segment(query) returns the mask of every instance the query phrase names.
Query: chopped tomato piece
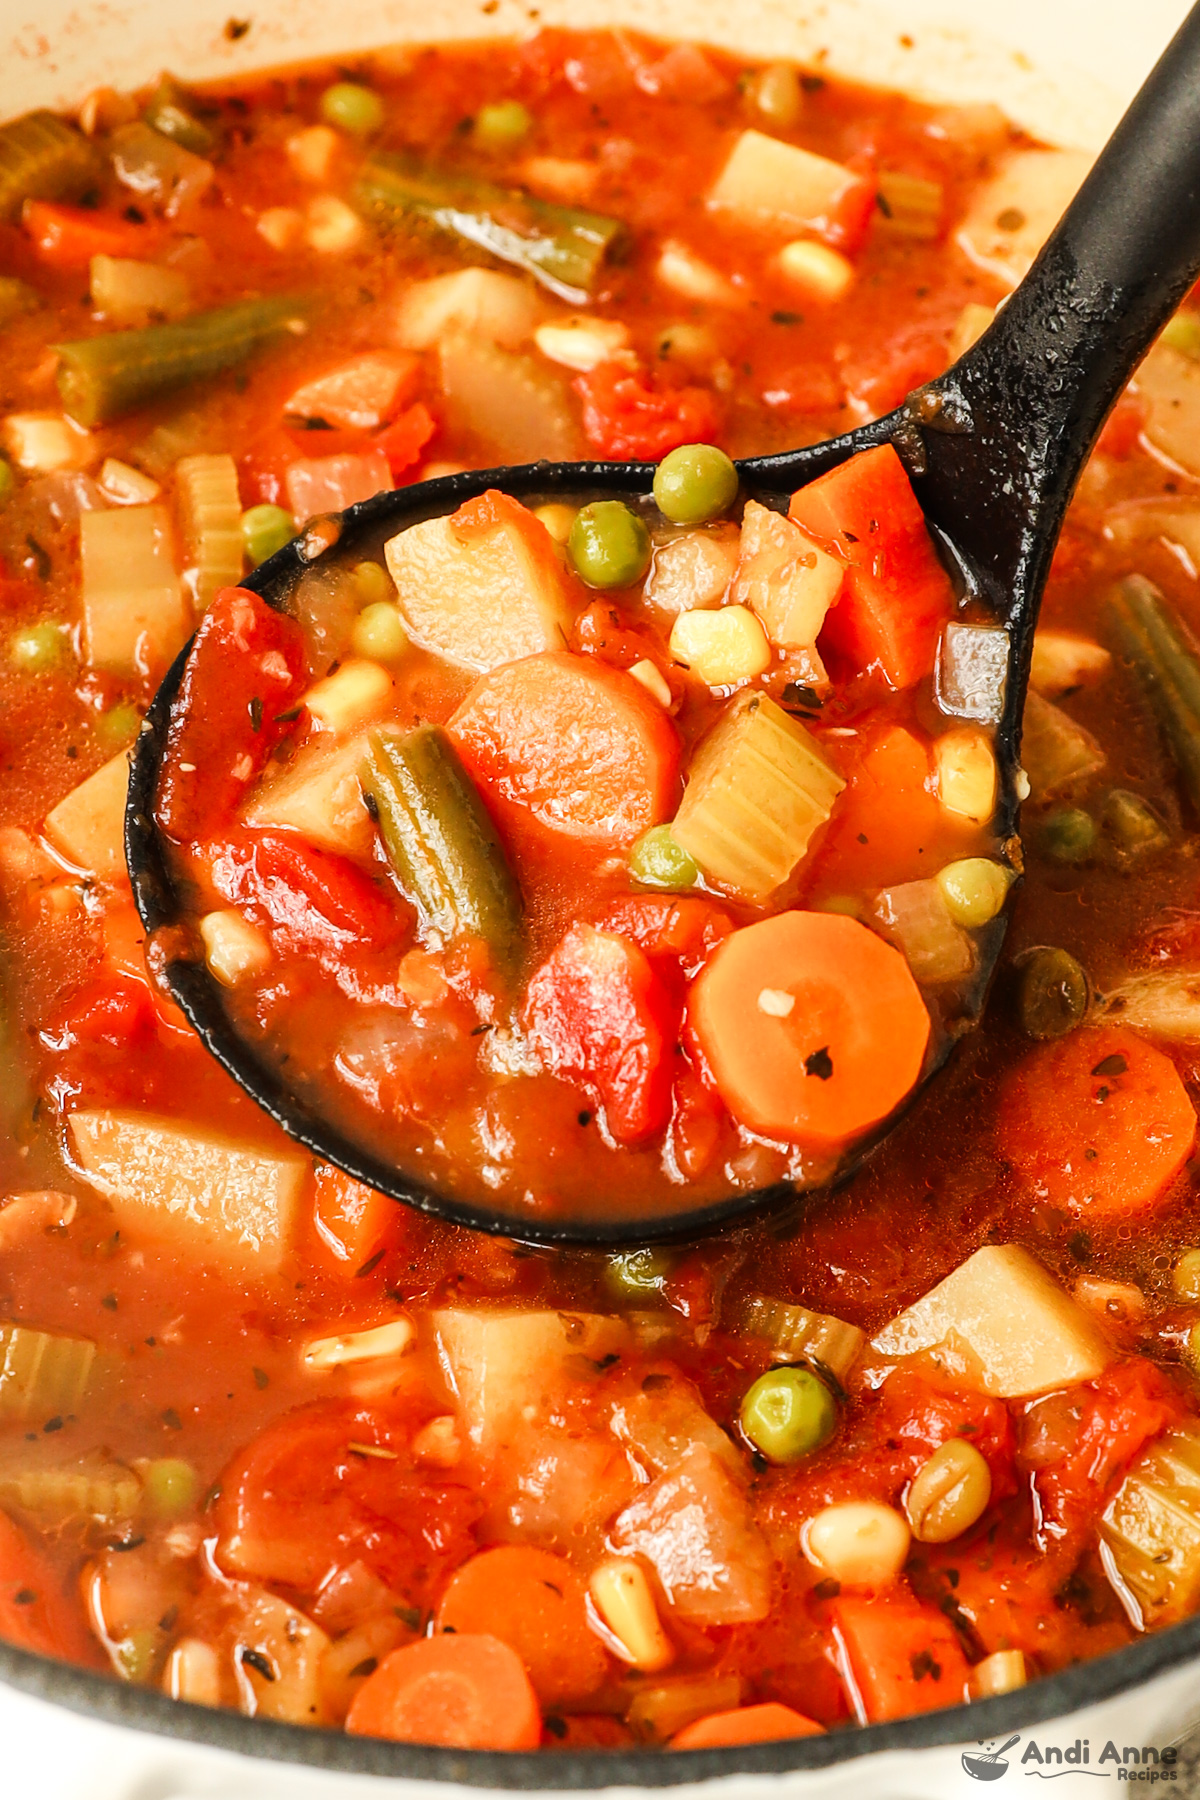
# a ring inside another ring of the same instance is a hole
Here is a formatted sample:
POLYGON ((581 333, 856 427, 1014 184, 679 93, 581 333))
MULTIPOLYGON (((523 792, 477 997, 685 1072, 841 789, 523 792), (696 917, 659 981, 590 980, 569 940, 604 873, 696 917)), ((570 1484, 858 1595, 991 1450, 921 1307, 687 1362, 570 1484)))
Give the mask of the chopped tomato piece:
POLYGON ((232 905, 260 907, 275 928, 278 949, 363 947, 382 948, 399 939, 406 923, 392 895, 346 858, 289 835, 246 835, 239 839, 206 847, 196 854, 207 864, 215 888, 232 905))
POLYGON ((638 944, 652 959, 678 959, 686 976, 692 976, 714 947, 734 929, 734 921, 726 909, 701 896, 630 895, 613 902, 597 923, 599 928, 621 934, 638 944))
POLYGON ((620 363, 609 362, 578 376, 572 385, 583 401, 583 429, 599 454, 607 458, 658 461, 672 449, 687 443, 714 441, 719 428, 719 408, 712 390, 695 386, 655 390, 643 376, 620 363))
POLYGON ((79 1613, 66 1598, 62 1585, 51 1569, 5 1512, 0 1511, 0 1640, 41 1655, 97 1666, 97 1651, 79 1613))
POLYGON ((788 515, 848 565, 850 573, 837 602, 829 609, 818 648, 856 673, 878 670, 892 688, 908 687, 932 670, 937 642, 954 606, 953 589, 935 551, 912 487, 895 450, 888 444, 859 454, 794 494, 788 515))
POLYGON ((1109 1492, 1143 1449, 1169 1426, 1183 1423, 1184 1405, 1161 1371, 1141 1357, 1113 1366, 1095 1381, 1066 1394, 1069 1413, 1079 1419, 1074 1440, 1061 1460, 1039 1468, 1035 1478, 1044 1518, 1053 1526, 1080 1526, 1089 1523, 1109 1492))
POLYGON ((267 605, 259 596, 242 588, 226 588, 218 592, 199 629, 190 652, 169 734, 158 804, 158 822, 169 836, 183 843, 214 834, 228 822, 288 728, 307 676, 304 638, 299 626, 267 605))
POLYGON ((429 410, 420 402, 407 409, 373 439, 373 447, 382 452, 388 462, 394 482, 398 482, 401 475, 419 462, 426 446, 436 433, 437 425, 429 410))
POLYGON ((643 952, 630 940, 581 924, 574 927, 529 982, 525 1017, 533 1038, 555 1074, 581 1082, 603 1106, 610 1132, 619 1143, 633 1142, 664 1126, 670 1114, 672 1060, 676 1037, 676 1013, 666 989, 643 952))
POLYGON ((854 1709, 864 1724, 957 1705, 967 1698, 970 1670, 954 1628, 944 1616, 910 1599, 874 1598, 839 1598, 832 1608, 832 1621, 844 1658, 843 1673, 854 1709))

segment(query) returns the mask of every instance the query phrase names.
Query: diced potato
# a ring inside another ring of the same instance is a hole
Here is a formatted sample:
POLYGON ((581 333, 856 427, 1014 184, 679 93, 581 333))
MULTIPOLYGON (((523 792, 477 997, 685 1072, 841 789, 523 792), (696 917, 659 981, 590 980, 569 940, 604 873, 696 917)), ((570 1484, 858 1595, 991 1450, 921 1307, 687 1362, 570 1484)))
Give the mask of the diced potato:
POLYGON ((739 1479, 744 1477, 744 1461, 736 1446, 702 1405, 699 1394, 690 1382, 664 1376, 649 1392, 640 1386, 633 1394, 613 1402, 611 1417, 613 1433, 632 1451, 637 1460, 656 1475, 675 1468, 694 1447, 704 1447, 739 1479))
POLYGON ((1156 1441, 1131 1469, 1102 1517, 1101 1532, 1121 1583, 1141 1610, 1143 1627, 1158 1627, 1191 1614, 1200 1600, 1200 1431, 1175 1429, 1156 1441))
POLYGON ((772 661, 771 649, 760 622, 748 608, 738 605, 729 605, 718 609, 697 609, 679 614, 674 624, 669 642, 673 660, 711 686, 733 686, 752 679, 766 670, 772 661))
POLYGON ((645 599, 656 608, 673 616, 688 610, 718 605, 725 595, 738 566, 739 536, 736 526, 719 525, 686 531, 655 545, 651 567, 644 589, 645 599))
POLYGON ((0 434, 4 447, 17 466, 29 473, 50 473, 65 469, 83 469, 95 460, 96 451, 95 440, 90 432, 58 414, 10 414, 3 422, 0 434))
POLYGON ((332 194, 321 194, 311 199, 305 210, 304 238, 309 247, 323 255, 345 255, 358 248, 366 237, 366 227, 360 215, 344 201, 332 194))
POLYGON ((1062 149, 1017 150, 994 177, 977 190, 956 234, 956 243, 975 264, 1014 288, 1022 279, 1088 173, 1094 158, 1089 152, 1062 149))
POLYGON ((1043 1266, 1020 1247, 987 1245, 977 1251, 939 1285, 885 1327, 872 1341, 872 1349, 882 1357, 903 1358, 955 1339, 977 1361, 981 1390, 1000 1399, 1026 1397, 1096 1379, 1111 1362, 1113 1354, 1096 1321, 1055 1282, 1043 1266))
POLYGON ((516 172, 522 185, 536 194, 574 206, 586 206, 594 193, 603 169, 597 162, 578 159, 543 156, 525 158, 516 172))
POLYGON ((411 350, 431 349, 447 337, 464 334, 511 349, 530 339, 546 308, 530 282, 519 277, 484 268, 469 268, 415 283, 406 290, 400 305, 397 333, 398 342, 411 350))
POLYGON ((197 1637, 184 1637, 177 1641, 170 1651, 162 1678, 162 1689, 170 1698, 196 1705, 220 1706, 222 1697, 222 1683, 220 1662, 216 1650, 210 1645, 197 1637))
POLYGON ((1105 753, 1093 735, 1061 709, 1034 691, 1026 697, 1022 741, 1022 761, 1029 778, 1033 796, 1039 800, 1054 797, 1086 783, 1106 767, 1105 753))
POLYGON ((623 1356, 632 1346, 628 1327, 620 1317, 598 1314, 482 1307, 438 1309, 431 1318, 439 1360, 448 1384, 458 1401, 467 1437, 488 1458, 496 1457, 528 1424, 542 1422, 562 1398, 594 1376, 605 1358, 623 1356))
POLYGON ((781 272, 805 295, 815 301, 833 302, 843 297, 855 281, 854 265, 837 250, 811 239, 797 239, 786 244, 779 254, 778 263, 781 272))
POLYGON ((168 513, 162 505, 149 505, 83 513, 80 521, 85 657, 90 665, 130 679, 164 668, 183 644, 188 628, 188 613, 176 568, 168 513))
POLYGON ((1044 628, 1035 632, 1030 679, 1032 687, 1045 698, 1051 699, 1096 680, 1108 673, 1112 662, 1111 652, 1093 640, 1044 628))
POLYGON ((288 160, 294 172, 302 179, 314 184, 324 183, 330 178, 342 141, 331 127, 324 125, 314 125, 295 133, 287 139, 285 148, 288 160))
POLYGON ((125 875, 124 820, 129 778, 128 751, 122 750, 57 804, 44 821, 44 833, 49 842, 69 863, 102 882, 118 881, 125 875))
POLYGON ((789 232, 822 231, 830 224, 845 193, 862 179, 837 162, 753 130, 743 131, 709 194, 709 207, 730 213, 742 223, 789 232))
POLYGON ((216 979, 225 986, 234 987, 243 981, 266 970, 274 959, 271 947, 265 936, 236 909, 226 909, 209 913, 200 919, 198 929, 205 948, 207 966, 216 979))
POLYGON ((491 530, 460 538, 448 518, 433 519, 398 534, 384 546, 388 568, 397 589, 397 601, 413 640, 460 667, 482 672, 518 658, 564 647, 573 623, 572 591, 568 577, 545 528, 530 515, 532 529, 545 535, 545 554, 535 554, 536 538, 506 519, 491 530))
POLYGON ((269 1272, 277 1268, 290 1242, 310 1165, 306 1156, 237 1142, 211 1129, 135 1112, 81 1110, 69 1115, 68 1130, 81 1178, 110 1200, 120 1226, 132 1233, 192 1246, 221 1260, 269 1272))
POLYGON ((728 306, 739 305, 741 297, 736 287, 716 269, 679 240, 669 240, 663 244, 655 273, 660 283, 682 297, 694 303, 728 306))
POLYGON ((314 685, 303 697, 303 704, 320 729, 342 735, 377 719, 387 710, 393 691, 392 675, 380 664, 366 659, 351 659, 340 666, 335 673, 314 685))
POLYGON ((580 446, 579 427, 562 378, 536 356, 516 353, 479 338, 458 333, 440 340, 439 365, 448 421, 452 430, 473 434, 500 463, 520 463, 540 460, 572 460, 578 456, 580 446))
POLYGON ((940 886, 935 879, 924 879, 884 889, 875 897, 872 912, 880 931, 903 952, 917 981, 930 985, 960 979, 971 972, 975 965, 975 954, 971 939, 952 919, 940 886))
POLYGON ((1010 647, 1008 634, 1003 628, 955 623, 946 624, 939 644, 935 678, 935 690, 939 710, 951 716, 994 725, 1002 717, 1010 647))
POLYGON ((988 822, 995 809, 998 780, 995 758, 988 735, 970 727, 962 727, 946 733, 936 740, 933 747, 937 798, 944 809, 958 816, 980 823, 988 822))
POLYGON ((827 820, 845 781, 827 763, 815 738, 765 695, 750 691, 735 698, 694 754, 685 793, 671 831, 676 839, 711 877, 754 898, 765 898, 785 881, 806 850, 814 831, 827 820))
POLYGON ((234 1663, 240 1711, 251 1716, 274 1719, 300 1725, 316 1726, 328 1722, 321 1676, 323 1659, 330 1648, 330 1638, 315 1623, 284 1600, 268 1592, 252 1590, 239 1596, 241 1609, 235 1630, 234 1663))
POLYGON ((306 420, 320 420, 332 427, 347 430, 376 430, 393 417, 414 383, 418 366, 415 358, 401 353, 381 351, 362 354, 295 390, 284 404, 284 413, 306 420))
POLYGON ((612 1531, 613 1549, 645 1558, 654 1568, 667 1599, 680 1619, 704 1627, 753 1623, 768 1616, 771 1603, 771 1556, 765 1541, 751 1517, 745 1491, 711 1450, 697 1445, 673 1469, 660 1476, 616 1518, 612 1531))
POLYGON ((90 268, 90 288, 93 305, 112 324, 118 326, 139 326, 158 318, 178 318, 188 310, 191 298, 190 281, 181 270, 147 262, 99 255, 92 258, 90 268))
POLYGON ((273 248, 281 252, 294 248, 302 239, 304 228, 304 215, 295 207, 271 207, 260 213, 256 221, 256 231, 273 248))
POLYGON ((40 1426, 53 1418, 63 1419, 78 1412, 90 1377, 96 1349, 92 1341, 43 1332, 15 1323, 0 1325, 0 1424, 35 1420, 40 1426))
POLYGON ((1150 406, 1144 434, 1154 447, 1192 475, 1200 475, 1200 362, 1160 342, 1137 369, 1136 392, 1150 406))
POLYGON ((364 801, 358 773, 366 750, 365 735, 340 746, 317 742, 305 747, 285 770, 260 788, 246 809, 244 820, 251 827, 292 829, 315 845, 363 861, 370 857, 374 840, 374 827, 364 801))
POLYGON ((786 517, 750 500, 744 510, 738 567, 731 595, 733 602, 754 609, 775 644, 787 649, 812 647, 844 580, 844 565, 822 550, 786 517))
POLYGON ((616 358, 626 351, 629 341, 629 328, 620 321, 577 315, 555 318, 539 326, 534 333, 535 342, 540 352, 552 362, 576 371, 585 372, 616 358))

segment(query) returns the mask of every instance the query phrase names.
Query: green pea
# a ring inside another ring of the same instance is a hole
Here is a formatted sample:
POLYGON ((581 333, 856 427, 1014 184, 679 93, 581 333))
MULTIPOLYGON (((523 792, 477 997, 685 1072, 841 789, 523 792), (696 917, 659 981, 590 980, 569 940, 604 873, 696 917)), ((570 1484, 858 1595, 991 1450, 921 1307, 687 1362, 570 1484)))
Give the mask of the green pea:
POLYGON ((771 1462, 781 1464, 794 1462, 816 1451, 830 1438, 837 1424, 837 1407, 831 1392, 810 1369, 786 1367, 769 1370, 755 1381, 744 1396, 739 1414, 742 1431, 751 1444, 771 1462))
POLYGON ((100 715, 96 722, 96 732, 102 743, 114 752, 131 744, 138 735, 143 716, 131 702, 121 702, 100 715))
POLYGON ((732 460, 717 447, 706 444, 691 444, 672 450, 657 467, 653 484, 654 499, 664 516, 678 525, 697 525, 716 519, 730 509, 737 495, 740 480, 732 460))
POLYGON ((326 123, 359 137, 367 137, 378 131, 384 122, 385 110, 383 100, 373 90, 357 83, 339 82, 326 89, 320 99, 320 112, 326 123))
POLYGON ((582 579, 590 586, 601 589, 628 587, 641 578, 649 565, 651 550, 649 534, 644 521, 620 500, 592 502, 580 510, 572 525, 568 542, 570 559, 582 579))
POLYGON ((952 919, 959 925, 968 928, 980 927, 996 917, 1003 908, 1013 876, 1004 866, 988 858, 966 858, 944 866, 935 878, 952 919))
POLYGON ((246 510, 241 517, 241 530, 244 548, 252 567, 257 567, 285 546, 296 534, 296 522, 290 513, 280 506, 272 504, 262 504, 246 510))
POLYGON ((486 150, 502 151, 519 143, 532 131, 534 122, 530 113, 520 102, 511 99, 483 105, 474 119, 473 134, 478 144, 486 150))
POLYGON ((145 1503, 151 1511, 162 1517, 174 1517, 193 1510, 199 1496, 199 1480, 195 1469, 188 1461, 176 1458, 161 1458, 148 1463, 143 1476, 143 1488, 145 1503))
POLYGON ((394 601, 396 590, 387 572, 379 563, 369 560, 364 560, 355 565, 352 572, 357 597, 361 606, 365 607, 387 601, 394 601))
POLYGON ((8 641, 8 655, 10 663, 21 672, 34 675, 44 674, 61 666, 66 659, 67 639, 65 628, 59 624, 47 622, 38 625, 20 628, 11 634, 8 641))
POLYGON ((1132 858, 1165 848, 1170 842, 1169 834, 1163 821, 1154 808, 1137 793, 1123 789, 1113 789, 1107 797, 1102 812, 1102 826, 1119 857, 1132 858))
POLYGON ((1064 808, 1051 814, 1043 823, 1040 835, 1040 844, 1045 853, 1056 861, 1073 864, 1082 862, 1090 856, 1096 844, 1097 830, 1095 822, 1087 812, 1078 808, 1064 808))
POLYGON ((1018 965, 1018 1011, 1022 1027, 1028 1036, 1040 1040, 1054 1039, 1065 1035, 1077 1027, 1086 1015, 1090 998, 1090 988, 1086 972, 1076 958, 1061 948, 1044 946, 1027 952, 1018 965))
POLYGON ((386 664, 398 661, 408 647, 408 637, 401 614, 394 604, 384 601, 366 606, 355 621, 351 634, 351 645, 357 655, 386 664))
POLYGON ((663 1247, 646 1247, 637 1250, 615 1254, 607 1259, 605 1267, 605 1284, 617 1300, 629 1304, 643 1303, 660 1294, 676 1258, 663 1247))
POLYGON ((5 503, 10 497, 15 489, 16 479, 12 466, 5 458, 0 457, 0 504, 5 503))
POLYGON ((699 878, 699 869, 693 858, 673 837, 669 826, 664 825, 650 829, 635 842, 630 852, 629 871, 633 880, 643 886, 671 890, 684 890, 695 886, 699 878))

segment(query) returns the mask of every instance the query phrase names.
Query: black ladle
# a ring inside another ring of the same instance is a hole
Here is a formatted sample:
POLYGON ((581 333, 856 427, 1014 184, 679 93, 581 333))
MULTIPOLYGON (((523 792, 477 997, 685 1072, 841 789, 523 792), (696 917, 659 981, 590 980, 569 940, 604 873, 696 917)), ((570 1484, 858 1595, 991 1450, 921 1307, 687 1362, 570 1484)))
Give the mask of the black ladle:
MULTIPOLYGON (((890 441, 906 463, 925 516, 966 590, 981 599, 1010 636, 1007 680, 996 745, 1001 781, 997 827, 1001 838, 1015 830, 1021 722, 1036 618, 1057 537, 1075 484, 1110 409, 1152 341, 1200 273, 1200 10, 1196 6, 1157 65, 1031 270, 981 339, 942 377, 914 393, 897 411, 855 432, 789 453, 739 463, 743 495, 780 506, 792 490, 860 451, 890 441)), ((530 1240, 601 1245, 693 1236, 770 1204, 796 1198, 792 1184, 736 1194, 711 1206, 654 1217, 548 1218, 471 1203, 415 1181, 320 1117, 232 1027, 220 988, 202 962, 168 961, 160 976, 212 1054, 284 1129, 318 1155, 396 1199, 471 1227, 530 1240)), ((337 544, 325 551, 302 536, 264 564, 247 584, 275 604, 283 603, 300 574, 330 558, 369 555, 398 530, 450 512, 492 486, 525 500, 650 495, 654 470, 651 464, 592 462, 467 472, 378 496, 345 512, 337 544)), ((149 935, 184 915, 152 813, 170 710, 183 673, 185 650, 157 694, 134 754, 126 823, 127 856, 136 904, 149 935)), ((982 945, 980 978, 963 1027, 979 1018, 1004 933, 997 928, 982 945)), ((949 1052, 948 1036, 925 1081, 949 1052)))

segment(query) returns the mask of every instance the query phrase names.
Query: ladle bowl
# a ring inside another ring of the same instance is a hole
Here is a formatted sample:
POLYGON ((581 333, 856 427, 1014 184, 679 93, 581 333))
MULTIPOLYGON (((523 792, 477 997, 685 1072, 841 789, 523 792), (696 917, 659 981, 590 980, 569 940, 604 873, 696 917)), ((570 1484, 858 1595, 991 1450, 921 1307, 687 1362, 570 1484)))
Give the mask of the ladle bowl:
MULTIPOLYGON (((995 743, 1000 779, 994 830, 1001 840, 1015 836, 1019 818, 1021 721, 1038 610, 1060 528, 1080 473, 1109 412, 1138 363, 1200 273, 1200 6, 1194 8, 1131 106, 1032 268, 980 340, 941 377, 913 394, 894 412, 856 431, 788 453, 740 461, 741 496, 783 510, 792 491, 862 450, 891 442, 908 470, 925 518, 960 589, 1008 633, 1008 660, 995 743)), ((792 1182, 735 1194, 707 1205, 657 1215, 569 1216, 488 1206, 431 1187, 370 1150, 320 1113, 234 1028, 222 990, 205 965, 166 953, 156 973, 211 1053, 282 1128, 316 1155, 387 1195, 467 1227, 538 1242, 610 1245, 692 1237, 797 1198, 792 1182)), ((337 558, 376 555, 385 539, 497 487, 526 502, 611 496, 647 501, 655 472, 651 464, 582 462, 470 471, 379 495, 339 515, 329 530, 303 533, 258 569, 245 585, 281 606, 301 574, 337 558)), ((135 900, 151 945, 184 914, 153 811, 169 721, 188 655, 186 647, 160 687, 133 754, 126 822, 126 853, 135 900)), ((1002 920, 983 937, 976 982, 906 1105, 943 1065, 957 1038, 980 1018, 1003 939, 1002 920)), ((842 1180, 889 1134, 895 1115, 838 1167, 842 1180)))

